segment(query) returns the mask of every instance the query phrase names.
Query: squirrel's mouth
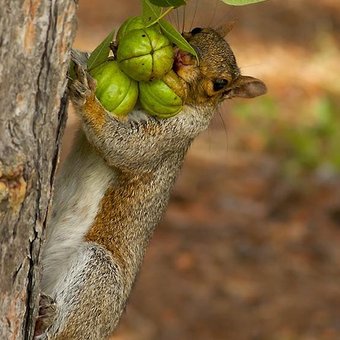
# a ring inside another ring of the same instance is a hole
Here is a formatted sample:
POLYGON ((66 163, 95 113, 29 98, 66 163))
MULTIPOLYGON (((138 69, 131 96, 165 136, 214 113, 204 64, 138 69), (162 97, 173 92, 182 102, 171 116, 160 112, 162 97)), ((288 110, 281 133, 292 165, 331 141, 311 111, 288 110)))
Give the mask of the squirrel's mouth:
POLYGON ((179 68, 183 66, 193 65, 197 62, 195 62, 195 59, 190 53, 180 50, 181 49, 176 49, 175 51, 174 70, 175 71, 179 68))
POLYGON ((192 55, 189 53, 176 48, 175 51, 175 55, 173 67, 173 71, 181 78, 185 81, 190 82, 194 80, 196 74, 195 69, 198 63, 196 58, 192 55))

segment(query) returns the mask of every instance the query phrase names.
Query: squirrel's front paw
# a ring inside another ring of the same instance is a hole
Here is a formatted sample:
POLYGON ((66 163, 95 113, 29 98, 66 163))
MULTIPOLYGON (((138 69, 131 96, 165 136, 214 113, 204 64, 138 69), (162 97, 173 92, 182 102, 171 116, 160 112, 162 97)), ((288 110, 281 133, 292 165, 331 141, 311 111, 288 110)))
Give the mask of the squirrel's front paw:
POLYGON ((68 87, 69 89, 69 94, 70 98, 74 105, 79 106, 83 106, 88 98, 93 98, 95 95, 96 82, 84 69, 81 65, 75 63, 74 69, 75 71, 75 79, 71 80, 68 87))
POLYGON ((50 296, 43 294, 42 293, 40 297, 39 308, 39 314, 36 321, 34 336, 35 336, 35 339, 42 339, 43 335, 46 331, 52 324, 56 314, 56 306, 55 302, 50 296))

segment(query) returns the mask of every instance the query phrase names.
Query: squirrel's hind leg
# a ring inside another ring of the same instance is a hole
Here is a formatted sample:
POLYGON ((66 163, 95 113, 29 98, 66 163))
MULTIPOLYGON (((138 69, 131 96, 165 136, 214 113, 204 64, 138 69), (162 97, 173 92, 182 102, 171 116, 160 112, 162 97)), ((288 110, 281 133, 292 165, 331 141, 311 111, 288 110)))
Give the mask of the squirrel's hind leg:
POLYGON ((113 258, 110 253, 100 246, 93 243, 88 243, 81 246, 71 263, 69 270, 65 274, 59 281, 52 295, 55 300, 56 313, 51 326, 41 335, 36 336, 36 340, 41 339, 62 340, 60 339, 77 340, 81 339, 94 340, 104 339, 110 335, 117 325, 121 315, 125 308, 126 298, 128 295, 122 274, 122 269, 120 265, 114 262, 113 258))

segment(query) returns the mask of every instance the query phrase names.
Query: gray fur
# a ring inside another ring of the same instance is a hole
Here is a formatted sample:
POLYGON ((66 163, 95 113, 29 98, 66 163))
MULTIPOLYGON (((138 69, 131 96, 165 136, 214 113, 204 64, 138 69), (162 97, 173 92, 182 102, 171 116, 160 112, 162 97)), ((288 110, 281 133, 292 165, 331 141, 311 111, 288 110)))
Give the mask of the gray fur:
POLYGON ((105 339, 112 331, 118 323, 121 313, 124 309, 126 301, 125 296, 128 285, 122 274, 122 270, 109 253, 99 245, 88 243, 83 243, 78 249, 76 256, 74 256, 68 272, 64 274, 60 283, 56 290, 55 303, 57 307, 55 316, 55 321, 45 334, 37 339, 94 340, 105 339))

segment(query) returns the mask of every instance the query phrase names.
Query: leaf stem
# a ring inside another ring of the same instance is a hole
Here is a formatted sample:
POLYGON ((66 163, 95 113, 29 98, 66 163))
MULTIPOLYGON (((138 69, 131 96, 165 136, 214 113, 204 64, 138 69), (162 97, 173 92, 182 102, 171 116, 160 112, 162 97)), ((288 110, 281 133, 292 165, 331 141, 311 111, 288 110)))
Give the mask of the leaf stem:
POLYGON ((176 7, 172 6, 170 7, 166 10, 155 20, 146 26, 146 28, 150 27, 156 23, 161 19, 171 12, 171 11, 176 7))

